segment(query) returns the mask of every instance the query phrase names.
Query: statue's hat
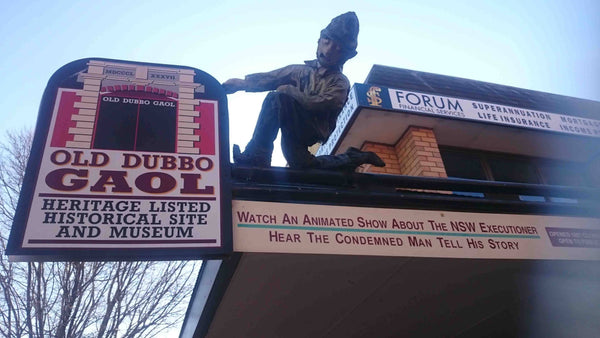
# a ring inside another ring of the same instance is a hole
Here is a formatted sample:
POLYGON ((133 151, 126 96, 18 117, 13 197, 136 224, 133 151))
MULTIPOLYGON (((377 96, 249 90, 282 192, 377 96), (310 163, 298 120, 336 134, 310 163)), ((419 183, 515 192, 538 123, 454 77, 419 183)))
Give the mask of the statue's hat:
POLYGON ((347 55, 348 59, 353 57, 357 54, 356 50, 357 46, 357 38, 359 30, 359 23, 357 15, 353 12, 347 12, 332 19, 328 26, 321 31, 321 36, 324 36, 341 44, 344 50, 347 55))

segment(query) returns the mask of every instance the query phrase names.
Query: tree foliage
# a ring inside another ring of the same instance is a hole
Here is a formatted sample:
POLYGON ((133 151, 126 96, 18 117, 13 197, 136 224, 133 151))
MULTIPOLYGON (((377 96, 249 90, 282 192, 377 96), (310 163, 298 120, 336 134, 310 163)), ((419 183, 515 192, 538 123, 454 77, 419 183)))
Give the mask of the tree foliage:
POLYGON ((23 131, 7 133, 7 141, 0 145, 0 288, 0 337, 151 337, 177 325, 183 316, 200 263, 180 261, 166 262, 139 261, 133 262, 33 262, 26 263, 9 262, 4 252, 14 215, 32 141, 32 131, 23 131))

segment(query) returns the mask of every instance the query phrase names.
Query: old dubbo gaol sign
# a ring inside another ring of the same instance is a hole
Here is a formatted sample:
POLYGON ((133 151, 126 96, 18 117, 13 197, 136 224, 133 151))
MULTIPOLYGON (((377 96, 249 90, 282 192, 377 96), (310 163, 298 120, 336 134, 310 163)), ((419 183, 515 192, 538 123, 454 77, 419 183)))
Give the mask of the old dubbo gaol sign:
POLYGON ((68 64, 52 75, 43 97, 32 150, 7 251, 16 260, 44 259, 69 260, 199 258, 226 254, 231 251, 231 199, 228 185, 229 165, 226 97, 219 83, 211 76, 195 68, 101 59, 83 59, 68 64))

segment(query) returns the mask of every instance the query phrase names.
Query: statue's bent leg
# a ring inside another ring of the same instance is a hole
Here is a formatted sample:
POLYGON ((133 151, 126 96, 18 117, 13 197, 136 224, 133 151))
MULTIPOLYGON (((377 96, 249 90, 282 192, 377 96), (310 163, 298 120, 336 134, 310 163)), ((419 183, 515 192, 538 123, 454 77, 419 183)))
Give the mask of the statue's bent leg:
POLYGON ((319 141, 319 136, 316 130, 313 113, 307 111, 294 99, 286 94, 282 94, 281 99, 283 109, 280 115, 281 135, 281 143, 282 151, 290 167, 299 169, 315 167, 315 156, 308 151, 309 146, 319 141))
POLYGON ((280 125, 280 116, 282 109, 281 94, 276 92, 270 92, 266 97, 263 103, 255 128, 252 138, 246 147, 244 152, 240 154, 234 150, 234 160, 237 164, 264 167, 269 167, 273 150, 273 143, 276 138, 280 125))
POLYGON ((292 168, 299 169, 303 169, 313 167, 316 165, 315 160, 315 156, 308 151, 308 146, 300 142, 292 136, 294 134, 286 133, 282 131, 282 137, 281 141, 282 151, 291 169, 292 168))

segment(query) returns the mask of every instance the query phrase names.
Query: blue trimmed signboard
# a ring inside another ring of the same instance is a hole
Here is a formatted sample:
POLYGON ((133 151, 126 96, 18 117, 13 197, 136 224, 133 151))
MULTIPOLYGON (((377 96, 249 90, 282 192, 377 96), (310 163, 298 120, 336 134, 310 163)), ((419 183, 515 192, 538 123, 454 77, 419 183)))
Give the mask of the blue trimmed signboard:
POLYGON ((360 112, 360 108, 376 109, 434 117, 455 119, 513 127, 547 131, 586 137, 600 137, 600 120, 521 108, 480 101, 452 97, 409 90, 388 88, 366 84, 354 84, 350 91, 347 102, 338 118, 337 125, 330 137, 319 149, 318 155, 330 154, 335 148, 342 135, 346 132, 348 127, 360 112))
POLYGON ((356 95, 362 107, 378 107, 385 109, 443 117, 460 119, 523 128, 556 132, 583 136, 600 137, 600 120, 586 118, 569 115, 546 112, 468 99, 464 99, 414 91, 410 90, 396 89, 360 84, 355 84, 356 95))

